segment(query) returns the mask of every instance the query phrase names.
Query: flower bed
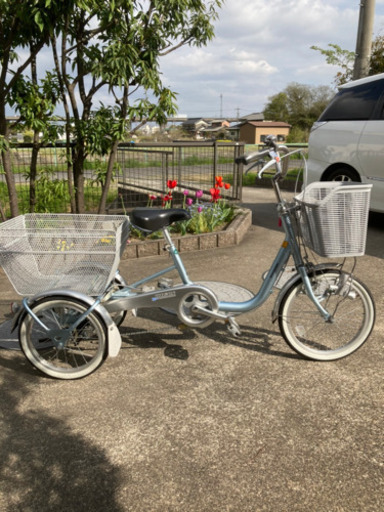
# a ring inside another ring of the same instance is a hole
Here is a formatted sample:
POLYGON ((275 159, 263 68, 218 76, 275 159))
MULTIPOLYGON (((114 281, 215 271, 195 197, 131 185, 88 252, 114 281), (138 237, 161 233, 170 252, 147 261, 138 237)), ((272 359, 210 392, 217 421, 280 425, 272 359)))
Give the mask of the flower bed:
MULTIPOLYGON (((222 230, 218 230, 214 232, 180 236, 174 234, 172 238, 179 252, 196 251, 218 248, 239 244, 242 240, 252 223, 252 212, 248 209, 237 209, 237 214, 231 222, 222 230)), ((127 245, 123 255, 121 259, 129 259, 152 256, 169 256, 168 251, 164 250, 164 239, 147 239, 144 241, 131 239, 127 245)))
MULTIPOLYGON (((211 201, 202 203, 203 191, 199 190, 192 194, 186 188, 182 192, 183 198, 182 207, 189 210, 191 215, 190 219, 175 223, 168 228, 180 253, 191 250, 201 250, 229 245, 234 245, 240 242, 251 223, 251 211, 237 208, 226 200, 225 193, 231 185, 223 182, 223 178, 219 175, 215 180, 215 186, 210 189, 211 201)), ((123 258, 132 258, 157 255, 168 254, 164 249, 164 242, 162 230, 146 235, 141 231, 133 227, 123 258)), ((177 180, 167 180, 167 194, 159 197, 149 194, 147 206, 152 207, 154 202, 161 200, 162 208, 168 209, 172 207, 173 195, 177 185, 177 180)))
MULTIPOLYGON (((203 191, 199 190, 193 193, 186 189, 182 190, 181 194, 183 198, 182 203, 182 208, 189 210, 191 218, 174 224, 169 229, 172 234, 176 233, 180 235, 210 233, 222 229, 232 221, 236 214, 236 208, 226 200, 225 192, 232 186, 223 182, 222 176, 215 177, 215 186, 210 189, 211 198, 209 202, 202 202, 203 191)), ((174 192, 177 186, 177 180, 168 180, 167 185, 168 189, 166 194, 159 197, 151 194, 148 197, 147 207, 152 207, 154 202, 157 203, 161 200, 162 208, 167 209, 172 207, 174 192)), ((138 240, 162 238, 162 231, 160 231, 146 235, 141 231, 137 229, 132 229, 132 240, 138 240)))

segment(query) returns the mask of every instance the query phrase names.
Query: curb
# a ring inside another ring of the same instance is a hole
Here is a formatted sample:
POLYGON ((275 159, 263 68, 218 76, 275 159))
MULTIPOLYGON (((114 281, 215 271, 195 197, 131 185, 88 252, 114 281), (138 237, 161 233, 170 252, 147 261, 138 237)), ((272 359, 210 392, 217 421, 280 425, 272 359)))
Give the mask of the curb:
MULTIPOLYGON (((227 227, 225 230, 197 235, 173 236, 172 238, 179 252, 195 251, 204 250, 234 245, 238 245, 242 240, 252 223, 252 212, 248 209, 242 208, 239 213, 227 227)), ((123 260, 153 256, 168 256, 168 251, 164 250, 164 238, 157 240, 151 240, 132 242, 128 244, 121 258, 123 260)))

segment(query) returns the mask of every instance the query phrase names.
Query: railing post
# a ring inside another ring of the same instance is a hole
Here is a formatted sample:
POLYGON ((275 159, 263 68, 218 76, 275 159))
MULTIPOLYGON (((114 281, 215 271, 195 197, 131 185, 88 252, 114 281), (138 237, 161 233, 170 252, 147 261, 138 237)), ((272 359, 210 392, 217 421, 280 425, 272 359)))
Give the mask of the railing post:
POLYGON ((213 187, 215 184, 215 178, 217 175, 217 142, 215 139, 213 146, 213 183, 213 187))
POLYGON ((242 183, 243 165, 235 163, 235 159, 240 156, 244 153, 244 144, 235 143, 234 147, 233 170, 233 187, 236 192, 236 199, 242 201, 242 183))
POLYGON ((182 159, 183 155, 182 152, 182 148, 181 145, 178 149, 178 160, 177 167, 178 177, 177 179, 178 183, 181 183, 182 179, 182 169, 181 171, 182 159))

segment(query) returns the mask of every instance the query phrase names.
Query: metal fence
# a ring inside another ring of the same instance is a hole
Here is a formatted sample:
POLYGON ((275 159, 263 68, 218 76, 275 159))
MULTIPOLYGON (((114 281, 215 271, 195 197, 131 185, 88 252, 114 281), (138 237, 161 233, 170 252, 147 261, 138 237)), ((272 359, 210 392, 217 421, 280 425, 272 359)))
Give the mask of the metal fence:
POLYGON ((244 145, 237 143, 222 143, 214 142, 158 144, 145 145, 141 144, 129 145, 120 144, 118 153, 119 171, 118 180, 120 201, 128 208, 150 202, 157 205, 161 205, 169 190, 168 181, 177 181, 177 187, 172 190, 173 205, 181 205, 186 195, 193 197, 197 191, 203 190, 203 201, 211 198, 210 189, 215 186, 215 179, 220 176, 231 186, 227 189, 221 189, 221 195, 231 201, 241 200, 241 176, 239 166, 235 164, 235 158, 244 152, 244 145))
MULTIPOLYGON (((49 212, 62 213, 71 211, 68 181, 73 178, 68 173, 67 156, 65 144, 41 146, 37 156, 36 197, 35 212, 49 212)), ((32 144, 23 143, 21 144, 14 144, 10 151, 12 171, 15 182, 20 213, 28 213, 30 209, 30 173, 33 148, 32 144)), ((99 170, 107 165, 106 157, 89 157, 85 165, 85 200, 87 212, 96 212, 101 194, 101 187, 97 180, 99 170)), ((10 216, 8 187, 1 159, 0 160, 0 204, 7 217, 10 216)), ((117 183, 112 185, 110 202, 117 196, 117 183)))
MULTIPOLYGON (((239 167, 234 162, 235 158, 244 151, 244 145, 235 143, 204 142, 200 143, 182 143, 167 144, 123 144, 119 146, 117 163, 107 202, 107 211, 129 210, 136 206, 148 205, 149 196, 157 197, 151 204, 162 205, 161 197, 166 195, 168 191, 167 180, 177 180, 177 186, 173 191, 173 204, 177 206, 181 205, 185 196, 182 192, 188 190, 191 198, 197 190, 203 190, 203 200, 210 200, 209 189, 215 185, 215 177, 220 176, 232 186, 222 194, 230 201, 241 200, 241 177, 239 167)), ((39 151, 37 160, 36 211, 59 212, 70 212, 70 200, 68 186, 67 158, 65 145, 44 146, 39 151)), ((29 200, 30 190, 30 170, 32 155, 32 144, 16 144, 11 150, 12 168, 17 190, 20 213, 30 212, 29 200)), ((85 203, 87 212, 97 212, 101 191, 101 184, 100 180, 107 165, 107 157, 88 157, 85 163, 84 175, 85 179, 85 203)), ((8 190, 4 171, 0 160, 0 205, 9 217, 9 205, 8 190)))
MULTIPOLYGON (((258 150, 258 146, 246 146, 242 143, 210 141, 212 142, 176 142, 168 144, 123 144, 119 146, 117 162, 107 201, 107 212, 128 211, 137 206, 144 206, 150 203, 155 206, 161 206, 168 191, 168 180, 177 180, 177 186, 172 192, 174 206, 181 206, 186 197, 182 192, 189 191, 188 197, 193 198, 196 192, 202 190, 203 194, 202 200, 210 201, 210 188, 214 187, 216 177, 223 176, 223 181, 230 184, 229 190, 221 189, 222 196, 231 201, 241 201, 243 181, 248 185, 263 186, 262 182, 254 177, 250 180, 247 168, 243 171, 242 166, 235 165, 235 158, 244 153, 258 150)), ((70 212, 70 199, 68 185, 67 158, 65 144, 41 147, 38 154, 36 190, 36 212, 70 212)), ((12 169, 16 184, 20 213, 28 213, 30 209, 30 170, 32 155, 32 144, 17 144, 11 150, 12 169)), ((84 170, 85 184, 85 203, 87 212, 97 212, 102 190, 101 180, 107 166, 107 157, 97 157, 89 156, 86 161, 84 170)), ((7 184, 0 159, 0 208, 9 217, 9 201, 7 184)), ((293 159, 290 163, 290 168, 299 166, 297 160, 293 159)), ((264 185, 268 186, 268 179, 264 185)))

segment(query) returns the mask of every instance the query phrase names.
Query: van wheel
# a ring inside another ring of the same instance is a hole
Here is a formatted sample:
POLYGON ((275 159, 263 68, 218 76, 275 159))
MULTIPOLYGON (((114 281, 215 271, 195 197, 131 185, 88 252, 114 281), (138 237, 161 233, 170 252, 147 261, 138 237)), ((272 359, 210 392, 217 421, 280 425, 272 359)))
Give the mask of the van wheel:
POLYGON ((328 174, 327 173, 325 181, 346 181, 361 182, 361 179, 358 173, 354 170, 348 167, 344 167, 342 166, 333 170, 328 174))

